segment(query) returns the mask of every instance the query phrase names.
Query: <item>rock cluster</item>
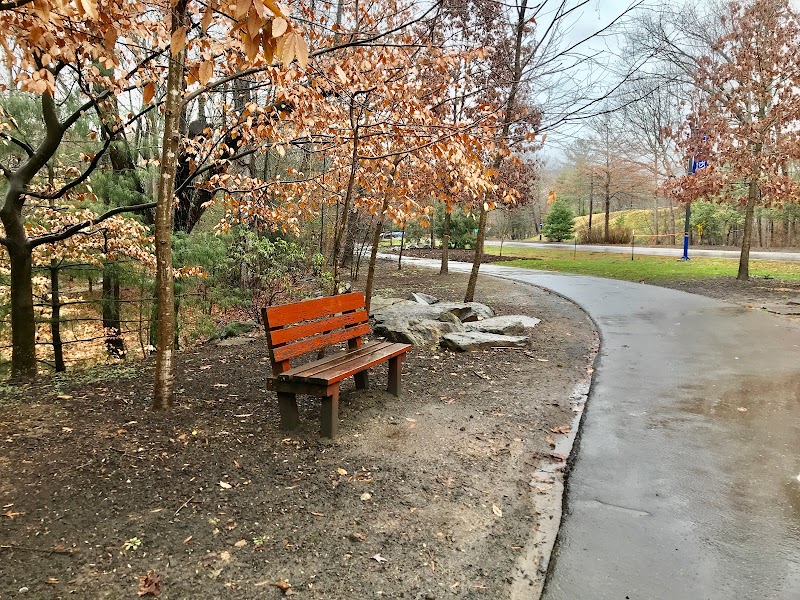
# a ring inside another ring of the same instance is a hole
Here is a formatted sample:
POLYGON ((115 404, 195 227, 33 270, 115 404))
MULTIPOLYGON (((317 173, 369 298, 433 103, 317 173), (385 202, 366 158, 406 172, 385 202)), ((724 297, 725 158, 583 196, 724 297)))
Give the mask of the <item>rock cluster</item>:
POLYGON ((430 346, 439 345, 455 351, 465 351, 497 347, 523 347, 528 344, 530 333, 541 320, 521 315, 497 316, 489 306, 475 302, 441 302, 436 298, 427 294, 413 293, 411 299, 372 297, 371 302, 371 314, 375 322, 373 329, 374 333, 391 341, 408 343, 419 346, 430 346))

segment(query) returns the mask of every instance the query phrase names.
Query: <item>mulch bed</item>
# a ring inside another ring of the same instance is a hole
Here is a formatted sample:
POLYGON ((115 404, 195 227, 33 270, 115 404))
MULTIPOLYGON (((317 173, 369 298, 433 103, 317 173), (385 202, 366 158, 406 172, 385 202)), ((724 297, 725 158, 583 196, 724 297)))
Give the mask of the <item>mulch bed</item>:
MULTIPOLYGON (((340 437, 333 442, 319 438, 319 400, 300 396, 301 429, 290 433, 278 430, 277 401, 264 387, 270 364, 262 335, 233 346, 206 345, 178 355, 175 409, 163 413, 149 410, 152 364, 128 364, 46 378, 31 385, 3 386, 0 401, 0 597, 63 598, 136 598, 138 593, 158 594, 158 598, 279 598, 293 593, 302 598, 508 598, 524 548, 539 525, 531 498, 548 486, 533 487, 533 474, 543 462, 553 461, 553 430, 563 431, 573 421, 569 396, 575 386, 584 381, 598 342, 587 317, 572 304, 548 292, 506 281, 481 280, 476 297, 503 314, 528 314, 542 319, 529 349, 456 354, 435 348, 414 348, 403 370, 404 395, 399 400, 385 392, 386 364, 371 374, 369 391, 356 391, 351 381, 342 388, 340 437)), ((447 299, 459 299, 465 285, 465 275, 434 276, 433 272, 381 263, 376 289, 392 296, 420 290, 447 299)))

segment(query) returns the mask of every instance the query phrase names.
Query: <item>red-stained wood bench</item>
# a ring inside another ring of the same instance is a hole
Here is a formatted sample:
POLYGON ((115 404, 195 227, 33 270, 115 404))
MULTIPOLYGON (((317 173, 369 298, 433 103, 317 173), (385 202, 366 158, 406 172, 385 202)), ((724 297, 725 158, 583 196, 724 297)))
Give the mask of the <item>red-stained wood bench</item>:
POLYGON ((389 360, 388 391, 396 396, 401 394, 401 365, 411 345, 383 341, 363 342, 362 336, 371 332, 363 293, 349 293, 336 296, 320 298, 262 309, 273 375, 268 381, 268 388, 277 392, 282 429, 294 429, 300 424, 295 394, 307 394, 322 397, 321 436, 336 437, 338 427, 339 382, 353 375, 358 389, 365 389, 368 385, 368 368, 389 360), (308 353, 318 351, 346 341, 349 349, 291 368, 290 360, 308 353))

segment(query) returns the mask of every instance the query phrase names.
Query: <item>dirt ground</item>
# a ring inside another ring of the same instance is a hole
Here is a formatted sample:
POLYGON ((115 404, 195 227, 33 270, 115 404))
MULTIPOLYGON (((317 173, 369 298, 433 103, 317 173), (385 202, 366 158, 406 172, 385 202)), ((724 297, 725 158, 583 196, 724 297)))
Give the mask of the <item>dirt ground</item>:
MULTIPOLYGON (((301 429, 292 433, 279 431, 276 397, 264 388, 270 365, 262 334, 229 346, 208 345, 178 355, 175 410, 156 413, 149 409, 152 364, 130 364, 67 374, 24 386, 0 387, 0 598, 136 598, 138 593, 158 593, 158 598, 279 598, 288 595, 311 599, 396 598, 509 598, 528 575, 519 566, 542 523, 535 500, 552 487, 535 474, 543 464, 565 465, 553 448, 574 418, 570 393, 589 378, 598 340, 588 318, 572 304, 548 292, 506 281, 481 279, 475 299, 493 306, 499 314, 525 314, 541 318, 529 348, 457 354, 434 348, 414 348, 404 366, 402 399, 386 394, 386 366, 373 370, 368 391, 356 391, 351 380, 342 388, 340 437, 333 442, 319 438, 319 400, 300 396, 301 429)), ((446 299, 461 299, 466 276, 437 277, 433 272, 381 263, 376 290, 397 297, 419 290, 446 299)))

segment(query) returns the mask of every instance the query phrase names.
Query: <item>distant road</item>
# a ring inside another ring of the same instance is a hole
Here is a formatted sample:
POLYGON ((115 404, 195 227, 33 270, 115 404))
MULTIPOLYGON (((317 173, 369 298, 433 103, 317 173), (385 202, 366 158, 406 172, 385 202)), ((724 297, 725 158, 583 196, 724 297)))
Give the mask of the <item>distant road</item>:
MULTIPOLYGON (((800 252, 780 251, 750 251, 750 258, 754 260, 795 261, 800 261, 800 252)), ((659 247, 635 246, 635 253, 642 255, 667 256, 681 257, 683 253, 682 246, 669 246, 659 247)), ((503 247, 551 249, 572 250, 576 247, 569 243, 553 243, 505 241, 503 247)), ((694 249, 689 247, 689 257, 695 256, 738 259, 739 251, 727 250, 694 249)), ((581 251, 630 254, 630 246, 619 246, 587 245, 577 244, 577 250, 581 251)), ((484 243, 488 246, 500 246, 500 241, 488 240, 484 243)))

